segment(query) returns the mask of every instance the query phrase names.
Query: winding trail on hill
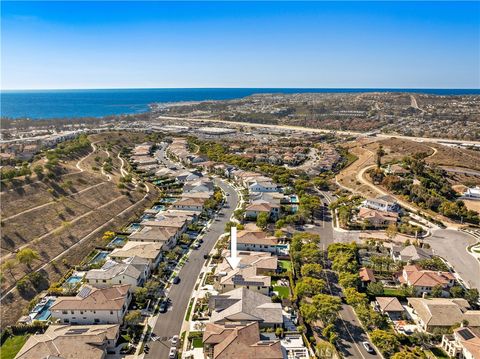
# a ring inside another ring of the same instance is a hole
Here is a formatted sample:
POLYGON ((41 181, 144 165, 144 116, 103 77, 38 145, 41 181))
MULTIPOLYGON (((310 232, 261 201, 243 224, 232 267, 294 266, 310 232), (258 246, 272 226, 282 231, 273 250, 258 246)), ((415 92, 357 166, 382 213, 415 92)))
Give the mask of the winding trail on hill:
POLYGON ((92 142, 91 144, 92 150, 89 154, 79 160, 76 164, 76 168, 79 169, 80 172, 83 172, 84 170, 80 165, 83 161, 89 157, 94 153, 95 153, 97 149, 95 145, 98 142, 92 142))
MULTIPOLYGON (((70 250, 80 245, 84 242, 89 239, 93 236, 98 232, 103 230, 114 221, 117 217, 121 216, 128 211, 137 206, 143 203, 148 196, 151 189, 145 184, 147 190, 145 194, 142 199, 133 204, 126 208, 116 215, 83 237, 77 242, 71 246, 65 251, 56 256, 45 263, 40 267, 27 274, 40 271, 44 269, 51 263, 58 260, 63 256, 70 250)), ((7 291, 0 297, 0 301, 2 301, 10 294, 15 290, 15 284, 6 289, 7 291)), ((121 197, 121 196, 116 199, 121 197)))
POLYGON ((120 169, 120 173, 122 177, 126 177, 128 174, 129 173, 125 170, 124 169, 125 163, 124 159, 120 156, 120 152, 117 153, 117 158, 120 160, 121 164, 120 169))
MULTIPOLYGON (((105 163, 106 162, 104 162, 101 168, 101 171, 102 175, 106 176, 108 181, 111 181, 112 179, 111 175, 105 172, 104 167, 103 167, 105 163)), ((104 150, 104 151, 107 155, 107 158, 110 158, 110 154, 108 150, 104 150)))
MULTIPOLYGON (((53 201, 47 203, 33 207, 13 215, 2 219, 2 221, 6 221, 12 219, 29 212, 42 208, 47 207, 57 202, 53 201)), ((102 185, 106 183, 107 182, 102 182, 97 184, 96 184, 83 189, 79 191, 63 197, 64 198, 70 198, 85 192, 102 185)))

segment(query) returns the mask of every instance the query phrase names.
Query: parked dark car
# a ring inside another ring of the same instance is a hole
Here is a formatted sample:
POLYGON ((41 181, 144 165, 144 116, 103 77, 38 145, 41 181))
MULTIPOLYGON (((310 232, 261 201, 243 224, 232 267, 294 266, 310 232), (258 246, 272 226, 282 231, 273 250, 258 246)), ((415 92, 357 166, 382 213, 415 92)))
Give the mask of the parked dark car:
POLYGON ((177 284, 180 283, 180 277, 176 276, 175 278, 174 276, 173 283, 173 284, 177 284))
POLYGON ((165 301, 164 301, 160 304, 159 308, 159 312, 161 313, 165 313, 167 311, 168 307, 168 303, 165 301))

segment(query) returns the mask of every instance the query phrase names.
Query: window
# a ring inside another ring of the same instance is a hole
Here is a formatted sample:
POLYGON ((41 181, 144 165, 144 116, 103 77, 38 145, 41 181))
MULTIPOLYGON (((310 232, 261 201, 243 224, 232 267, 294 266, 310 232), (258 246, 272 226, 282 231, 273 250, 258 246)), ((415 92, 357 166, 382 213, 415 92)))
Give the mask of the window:
POLYGON ((95 323, 99 323, 101 321, 97 318, 95 318, 94 321, 95 323))
POLYGON ((72 309, 71 314, 74 314, 74 311, 72 309))
POLYGON ((64 323, 68 323, 69 321, 69 319, 64 319, 64 323))
POLYGON ((110 311, 110 314, 113 315, 113 311, 110 311))
POLYGON ((62 311, 62 314, 67 314, 67 311, 62 311))
POLYGON ((103 283, 107 283, 106 282, 105 278, 104 280, 102 280, 103 283))
POLYGON ((80 311, 80 314, 84 314, 84 312, 82 311, 80 311))

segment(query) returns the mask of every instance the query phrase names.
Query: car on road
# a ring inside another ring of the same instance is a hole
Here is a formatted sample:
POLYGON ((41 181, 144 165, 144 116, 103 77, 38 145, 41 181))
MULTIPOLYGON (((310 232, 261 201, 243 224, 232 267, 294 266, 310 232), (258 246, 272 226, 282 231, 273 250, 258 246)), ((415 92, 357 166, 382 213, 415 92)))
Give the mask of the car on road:
POLYGON ((168 307, 168 303, 165 301, 164 301, 160 304, 159 308, 159 312, 161 313, 165 313, 167 311, 168 307))
POLYGON ((375 353, 374 349, 373 348, 370 344, 369 342, 365 341, 363 342, 362 343, 362 344, 365 349, 368 353, 375 353))
POLYGON ((180 283, 180 277, 177 276, 173 278, 173 284, 177 284, 180 283))
POLYGON ((229 196, 230 196, 230 193, 227 192, 226 195, 229 196))
POLYGON ((198 249, 202 246, 201 245, 200 243, 197 243, 193 244, 193 246, 194 249, 198 249))
POLYGON ((169 359, 175 359, 177 356, 177 351, 175 347, 171 347, 169 353, 169 359))
POLYGON ((172 345, 175 346, 177 345, 179 337, 178 335, 174 335, 171 340, 172 345))
POLYGON ((208 254, 204 254, 203 257, 204 259, 208 259, 209 257, 209 255, 208 254))

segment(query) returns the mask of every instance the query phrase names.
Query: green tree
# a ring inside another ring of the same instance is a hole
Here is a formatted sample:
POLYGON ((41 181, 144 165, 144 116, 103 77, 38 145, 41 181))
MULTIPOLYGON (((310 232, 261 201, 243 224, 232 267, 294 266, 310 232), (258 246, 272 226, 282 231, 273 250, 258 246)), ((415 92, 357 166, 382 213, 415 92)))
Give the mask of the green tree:
POLYGON ((317 294, 321 293, 321 292, 325 287, 325 281, 318 279, 309 277, 305 277, 300 280, 296 282, 295 291, 296 296, 300 298, 305 297, 312 297, 317 294))
POLYGON ((269 214, 265 212, 262 212, 257 215, 257 219, 256 223, 259 228, 264 229, 267 227, 269 216, 269 214))
POLYGON ((137 303, 145 303, 148 293, 148 289, 143 287, 139 287, 135 289, 134 296, 137 303))
POLYGON ((469 289, 465 292, 464 297, 471 305, 476 305, 479 299, 479 293, 478 289, 474 288, 470 289, 469 289))
POLYGON ((431 296, 436 298, 441 297, 443 292, 443 288, 442 285, 438 284, 433 287, 431 292, 431 296))
POLYGON ((129 312, 125 315, 124 320, 127 325, 134 325, 138 323, 140 321, 141 317, 141 312, 138 310, 133 310, 129 312))
POLYGON ((450 288, 450 294, 455 298, 462 298, 464 295, 464 291, 462 287, 458 285, 457 285, 450 288))
POLYGON ((318 313, 317 309, 314 305, 306 303, 304 303, 300 305, 300 315, 301 313, 303 319, 307 324, 311 324, 313 322, 318 319, 318 313))
POLYGON ((37 251, 33 250, 30 248, 23 248, 16 254, 16 258, 18 262, 24 264, 30 269, 31 269, 31 265, 33 261, 39 259, 39 255, 37 251))
POLYGON ((322 273, 322 269, 323 269, 321 265, 316 263, 308 263, 301 266, 301 273, 302 277, 307 277, 320 278, 322 273))
POLYGON ((344 291, 345 299, 347 303, 348 304, 354 306, 352 307, 356 307, 360 305, 366 305, 367 301, 366 294, 358 292, 355 288, 346 288, 344 291))
POLYGON ((338 277, 339 279, 339 284, 344 288, 357 288, 359 283, 359 276, 357 273, 341 272, 340 272, 338 277))
POLYGON ((334 296, 323 294, 318 294, 313 297, 313 306, 318 309, 316 314, 318 319, 319 319, 326 325, 333 323, 337 317, 339 312, 341 308, 341 302, 340 298, 334 296))
POLYGON ((384 291, 384 287, 382 282, 378 281, 376 282, 370 282, 367 286, 367 293, 371 296, 379 296, 383 295, 384 291))
POLYGON ((388 357, 392 356, 396 352, 397 352, 400 345, 399 341, 396 335, 392 333, 383 330, 377 329, 370 334, 370 336, 373 344, 378 347, 381 352, 388 357))
POLYGON ((396 353, 392 356, 392 359, 426 359, 427 357, 426 355, 421 348, 417 347, 413 347, 415 348, 408 348, 396 353))

